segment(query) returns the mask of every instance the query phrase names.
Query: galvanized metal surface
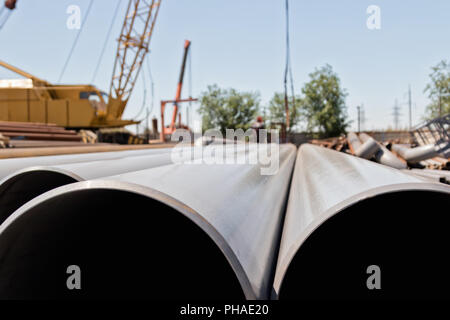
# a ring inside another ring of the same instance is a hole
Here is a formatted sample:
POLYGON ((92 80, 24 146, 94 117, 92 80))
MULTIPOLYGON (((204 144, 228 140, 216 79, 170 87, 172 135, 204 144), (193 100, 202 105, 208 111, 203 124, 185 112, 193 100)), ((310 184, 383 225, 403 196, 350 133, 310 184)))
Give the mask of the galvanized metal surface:
MULTIPOLYGON (((380 163, 397 169, 406 169, 408 164, 397 157, 385 147, 381 144, 377 142, 379 149, 374 155, 375 160, 380 163)), ((365 133, 361 133, 360 136, 361 140, 365 142, 370 141, 371 137, 365 133)))
POLYGON ((299 149, 291 185, 286 215, 284 223, 274 283, 274 290, 273 297, 277 298, 282 290, 283 280, 292 260, 308 237, 322 224, 331 217, 365 199, 392 192, 411 190, 430 191, 450 194, 450 187, 443 184, 428 182, 400 171, 365 160, 324 148, 304 144, 299 149))
MULTIPOLYGON (((137 171, 170 164, 174 162, 181 162, 190 161, 202 157, 204 148, 182 147, 154 150, 149 153, 148 150, 136 152, 137 151, 115 154, 97 154, 81 155, 73 158, 80 160, 83 159, 87 161, 80 162, 29 167, 15 172, 0 181, 0 224, 10 215, 23 204, 35 197, 54 188, 70 183, 116 175, 132 171, 137 171), (93 161, 86 160, 102 155, 104 159, 93 161)), ((222 147, 225 153, 236 152, 237 155, 242 155, 246 150, 245 145, 228 145, 222 147)), ((51 159, 44 159, 48 161, 71 161, 70 157, 51 159)), ((25 163, 40 160, 27 158, 25 163)), ((207 149, 217 149, 214 145, 207 149)))
POLYGON ((355 154, 357 149, 358 150, 361 146, 361 142, 357 134, 353 132, 349 132, 347 135, 347 140, 350 148, 353 154, 355 154))
POLYGON ((437 182, 440 182, 450 184, 450 171, 441 170, 419 169, 412 169, 410 170, 405 170, 405 172, 411 174, 430 180, 437 182))
MULTIPOLYGON (((5 252, 8 245, 3 235, 9 232, 26 232, 26 230, 15 230, 14 227, 23 228, 27 219, 31 218, 35 215, 42 215, 64 217, 66 211, 60 208, 55 210, 45 204, 61 197, 68 199, 82 191, 92 193, 92 199, 84 201, 72 201, 71 210, 79 211, 88 210, 92 201, 101 203, 107 201, 111 197, 114 190, 127 194, 139 194, 163 203, 190 219, 209 236, 223 253, 233 269, 246 297, 250 299, 265 299, 269 297, 273 278, 275 257, 278 247, 282 221, 291 175, 295 160, 296 148, 292 145, 280 145, 279 166, 276 175, 262 175, 260 170, 268 164, 175 164, 118 175, 97 180, 75 183, 52 190, 32 200, 20 208, 0 226, 0 252, 5 252), (106 190, 102 198, 94 197, 97 190, 106 190)), ((44 226, 46 230, 45 234, 55 233, 59 226, 49 224, 44 226)), ((183 241, 183 235, 172 234, 171 237, 180 237, 179 241, 183 241)), ((186 263, 205 263, 200 261, 187 261, 186 263)), ((138 210, 130 203, 130 210, 138 210)), ((163 228, 169 226, 157 226, 163 228)))
POLYGON ((448 143, 442 143, 438 145, 433 144, 412 148, 399 144, 392 144, 392 150, 395 152, 408 162, 411 163, 415 163, 435 157, 448 148, 448 143))
POLYGON ((359 145, 355 150, 354 154, 359 157, 366 159, 370 159, 373 156, 378 152, 380 148, 378 143, 372 137, 368 137, 364 142, 364 143, 359 145))
POLYGON ((156 149, 150 149, 132 150, 112 152, 103 152, 91 153, 75 154, 51 156, 29 157, 24 158, 2 159, 0 161, 0 180, 17 171, 29 167, 59 165, 81 162, 96 161, 112 159, 123 159, 127 157, 159 154, 171 152, 172 148, 158 148, 156 149))

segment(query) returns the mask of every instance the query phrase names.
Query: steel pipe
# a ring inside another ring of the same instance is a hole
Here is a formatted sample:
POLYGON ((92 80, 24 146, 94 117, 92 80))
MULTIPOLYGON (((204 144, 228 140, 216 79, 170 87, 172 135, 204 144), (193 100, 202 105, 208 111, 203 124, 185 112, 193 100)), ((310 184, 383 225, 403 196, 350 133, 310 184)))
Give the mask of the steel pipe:
POLYGON ((279 157, 274 153, 273 161, 278 161, 278 169, 274 175, 261 175, 262 169, 269 167, 274 163, 240 164, 172 164, 101 179, 74 183, 46 192, 21 207, 0 226, 0 298, 94 298, 117 297, 187 298, 192 299, 235 298, 263 299, 269 297, 274 273, 274 263, 279 243, 281 225, 296 152, 294 145, 280 145, 279 157), (65 286, 65 270, 69 264, 77 264, 86 275, 83 291, 68 291, 65 286))
POLYGON ((377 142, 371 137, 367 137, 363 144, 362 145, 360 141, 356 134, 352 132, 351 132, 347 134, 347 139, 351 150, 354 155, 365 159, 370 159, 379 150, 379 146, 377 142))
POLYGON ((356 133, 352 132, 349 132, 347 135, 347 140, 352 154, 355 154, 356 150, 360 148, 362 144, 356 133))
POLYGON ((423 169, 413 169, 409 170, 406 170, 405 172, 421 177, 431 180, 444 183, 450 184, 450 171, 439 170, 423 169))
POLYGON ((129 150, 140 150, 159 149, 172 147, 174 145, 168 144, 134 145, 122 145, 100 144, 86 144, 83 146, 59 147, 58 148, 50 147, 28 148, 9 148, 0 150, 0 159, 22 158, 26 157, 51 156, 73 154, 111 152, 115 152, 129 150))
POLYGON ((391 149, 409 163, 417 163, 421 161, 429 159, 440 155, 441 152, 446 149, 450 146, 450 144, 446 143, 444 143, 437 145, 433 144, 412 148, 399 144, 393 144, 391 149))
POLYGON ((100 152, 77 154, 73 154, 50 156, 28 157, 22 158, 0 159, 0 180, 15 172, 28 167, 41 166, 48 166, 66 164, 80 162, 95 161, 113 159, 121 159, 132 156, 147 155, 151 155, 171 152, 172 148, 158 148, 154 149, 147 149, 133 150, 110 152, 100 152))
MULTIPOLYGON (((28 167, 22 170, 17 171, 0 181, 0 224, 9 216, 22 205, 37 196, 50 190, 66 184, 116 175, 132 171, 147 169, 170 164, 174 161, 181 161, 184 156, 187 162, 203 156, 203 148, 183 147, 177 147, 168 149, 159 149, 159 152, 127 152, 126 155, 103 154, 97 155, 93 154, 75 157, 75 159, 92 160, 88 161, 62 164, 56 164, 49 166, 42 166, 28 167), (93 161, 93 156, 100 156, 99 160, 93 161), (103 159, 107 157, 111 157, 111 159, 103 159)), ((237 154, 241 154, 246 151, 246 145, 240 145, 238 146, 230 145, 224 147, 224 152, 237 152, 237 154)), ((70 157, 65 157, 64 161, 71 161, 70 157)), ((50 162, 55 159, 49 159, 50 162)), ((60 158, 55 161, 61 161, 60 158)))
MULTIPOLYGON (((405 169, 407 168, 407 164, 396 156, 380 143, 376 142, 378 144, 379 148, 377 152, 374 155, 375 160, 380 163, 397 169, 405 169)), ((361 133, 360 136, 361 140, 364 142, 370 141, 372 138, 368 135, 364 133, 361 133)))
POLYGON ((302 145, 299 150, 293 175, 275 275, 273 297, 279 299, 365 299, 375 298, 448 297, 447 288, 450 282, 447 276, 450 265, 445 254, 450 244, 450 218, 446 209, 450 207, 450 187, 443 184, 428 182, 397 170, 335 151, 311 145, 302 145), (381 290, 370 290, 367 284, 369 267, 374 265, 381 268, 381 290))

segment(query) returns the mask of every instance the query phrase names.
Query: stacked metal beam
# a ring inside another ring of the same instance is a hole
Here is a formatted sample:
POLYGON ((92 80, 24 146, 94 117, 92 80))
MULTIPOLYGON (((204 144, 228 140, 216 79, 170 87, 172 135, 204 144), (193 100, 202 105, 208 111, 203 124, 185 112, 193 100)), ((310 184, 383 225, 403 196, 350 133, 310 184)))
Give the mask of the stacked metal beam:
POLYGON ((12 139, 39 140, 47 140, 54 141, 52 140, 63 141, 81 141, 82 138, 75 131, 71 130, 67 130, 61 127, 59 127, 53 124, 37 123, 20 122, 16 122, 0 121, 0 132, 3 136, 8 137, 12 139))

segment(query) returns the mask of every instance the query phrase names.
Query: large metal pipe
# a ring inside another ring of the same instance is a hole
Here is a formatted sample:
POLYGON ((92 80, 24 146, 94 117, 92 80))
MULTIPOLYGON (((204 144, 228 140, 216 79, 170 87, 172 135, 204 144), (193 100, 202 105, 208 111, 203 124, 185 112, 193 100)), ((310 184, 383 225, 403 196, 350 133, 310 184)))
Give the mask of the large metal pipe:
POLYGON ((417 163, 421 161, 429 159, 440 155, 440 153, 450 147, 450 143, 444 143, 437 145, 433 144, 412 148, 399 144, 393 144, 391 149, 409 163, 417 163))
POLYGON ((22 205, 37 196, 47 191, 66 184, 130 171, 135 167, 141 169, 162 165, 170 164, 172 147, 163 149, 154 149, 127 151, 54 156, 36 157, 0 160, 0 224, 17 209, 22 205))
POLYGON ((371 137, 367 137, 363 144, 362 145, 360 141, 356 134, 352 132, 348 133, 347 138, 350 148, 353 154, 357 156, 365 159, 369 159, 379 150, 379 146, 377 142, 371 137))
MULTIPOLYGON (((170 164, 174 161, 190 161, 202 157, 204 148, 182 147, 175 147, 177 148, 162 149, 158 152, 127 152, 126 155, 122 154, 118 155, 112 154, 93 154, 75 157, 75 159, 81 160, 92 160, 88 161, 62 164, 56 164, 48 166, 40 166, 30 167, 17 171, 0 181, 0 224, 9 216, 22 205, 37 196, 50 190, 66 184, 116 175, 132 171, 147 169, 170 164), (94 156, 100 156, 99 160, 93 161, 94 156), (104 159, 109 156, 111 159, 104 159)), ((241 154, 249 147, 245 145, 228 145, 223 147, 225 153, 229 152, 241 154)), ((62 161, 61 159, 48 159, 48 161, 62 161)), ((71 157, 65 157, 64 161, 71 161, 71 157)), ((29 163, 31 159, 27 158, 25 163, 29 163)), ((211 148, 216 149, 213 145, 211 148)))
POLYGON ((147 149, 133 150, 109 152, 101 152, 77 154, 73 154, 50 156, 28 157, 22 158, 0 159, 0 180, 15 172, 28 167, 41 166, 48 166, 66 164, 79 162, 94 161, 113 159, 120 159, 132 156, 147 155, 153 155, 163 153, 170 153, 173 148, 158 148, 156 149, 147 149))
MULTIPOLYGON (((239 164, 175 164, 128 173, 103 179, 74 183, 50 191, 32 200, 20 208, 0 226, 0 298, 78 298, 133 297, 208 299, 221 298, 237 299, 241 297, 263 299, 269 297, 274 273, 274 263, 279 243, 281 224, 296 152, 294 145, 279 145, 279 155, 274 151, 270 159, 279 165, 275 175, 262 175, 262 169, 269 167, 275 163, 239 164), (72 264, 79 265, 85 276, 83 291, 66 290, 66 268, 72 264)), ((272 147, 260 145, 261 149, 272 147)))
POLYGON ((359 139, 357 134, 353 132, 349 132, 347 135, 347 139, 350 149, 353 154, 355 154, 356 150, 360 148, 362 144, 361 143, 360 139, 359 139))
POLYGON ((299 150, 292 180, 274 283, 274 298, 285 299, 342 299, 434 297, 448 296, 450 280, 447 276, 450 264, 445 254, 450 244, 450 217, 446 211, 450 206, 450 187, 443 184, 428 182, 397 170, 335 151, 311 145, 302 145, 299 150), (371 290, 367 287, 368 269, 372 264, 381 268, 381 290, 371 290))
POLYGON ((25 148, 12 148, 0 150, 0 159, 20 158, 27 157, 35 157, 74 154, 92 153, 109 152, 115 152, 129 150, 142 150, 155 149, 168 148, 172 146, 171 144, 137 145, 115 145, 101 144, 99 145, 90 145, 80 146, 60 147, 57 148, 53 147, 25 148))
MULTIPOLYGON (((405 169, 407 168, 407 164, 396 156, 380 143, 376 142, 379 148, 377 152, 374 155, 375 160, 380 163, 397 169, 405 169)), ((364 133, 360 133, 360 137, 363 142, 371 141, 372 138, 368 135, 364 133)))
POLYGON ((413 169, 409 170, 405 170, 405 172, 421 177, 438 182, 440 182, 450 184, 450 171, 439 170, 423 169, 413 169))

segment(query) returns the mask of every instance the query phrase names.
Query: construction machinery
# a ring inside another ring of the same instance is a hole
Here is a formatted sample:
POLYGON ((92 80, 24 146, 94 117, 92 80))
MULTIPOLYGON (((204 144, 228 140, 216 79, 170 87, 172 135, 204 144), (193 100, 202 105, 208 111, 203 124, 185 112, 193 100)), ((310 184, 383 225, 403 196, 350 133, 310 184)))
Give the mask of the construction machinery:
POLYGON ((122 119, 123 113, 133 89, 145 57, 148 51, 151 37, 160 6, 161 0, 146 1, 142 0, 130 0, 127 9, 120 35, 118 39, 118 44, 112 77, 108 95, 93 85, 55 85, 43 80, 4 62, 0 61, 1 66, 26 78, 24 79, 0 80, 0 120, 9 121, 51 123, 67 128, 80 129, 122 128, 125 126, 138 123, 138 121, 122 119))
POLYGON ((177 87, 176 95, 174 100, 161 100, 161 131, 160 135, 162 141, 165 141, 167 136, 173 133, 178 128, 190 129, 188 127, 181 124, 181 117, 179 117, 178 126, 176 126, 176 122, 178 111, 178 104, 185 102, 193 102, 198 100, 191 97, 187 99, 181 99, 181 95, 184 76, 187 57, 191 43, 189 40, 186 40, 184 46, 184 53, 181 68, 179 80, 177 87), (171 104, 169 103, 173 103, 174 107, 173 111, 172 118, 170 125, 166 127, 165 124, 164 117, 166 104, 171 104))

